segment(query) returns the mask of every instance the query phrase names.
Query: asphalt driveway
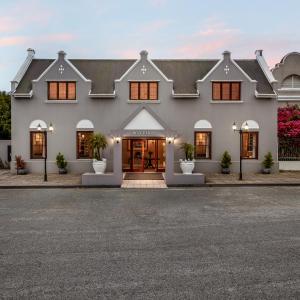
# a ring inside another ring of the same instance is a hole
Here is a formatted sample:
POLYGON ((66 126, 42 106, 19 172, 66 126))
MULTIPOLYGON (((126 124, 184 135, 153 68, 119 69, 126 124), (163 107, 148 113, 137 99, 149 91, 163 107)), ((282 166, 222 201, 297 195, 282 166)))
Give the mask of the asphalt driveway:
POLYGON ((0 299, 195 299, 300 299, 300 187, 235 187, 231 188, 208 188, 153 190, 87 189, 0 190, 0 299))

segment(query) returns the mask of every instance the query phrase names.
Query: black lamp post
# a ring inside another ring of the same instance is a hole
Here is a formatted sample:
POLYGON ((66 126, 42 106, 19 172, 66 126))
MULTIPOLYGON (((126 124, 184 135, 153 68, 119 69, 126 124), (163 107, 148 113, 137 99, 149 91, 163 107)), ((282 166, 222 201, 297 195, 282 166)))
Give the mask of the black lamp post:
POLYGON ((52 123, 50 123, 49 128, 42 128, 41 124, 38 124, 37 129, 38 131, 42 131, 44 135, 44 141, 43 150, 44 156, 43 154, 44 162, 44 180, 46 183, 47 179, 47 132, 48 132, 52 133, 54 129, 52 123))
POLYGON ((232 126, 232 128, 234 132, 238 132, 240 136, 240 167, 239 176, 239 180, 243 180, 242 165, 242 156, 243 138, 243 132, 245 132, 249 130, 249 127, 247 121, 245 124, 243 129, 242 125, 238 130, 235 121, 232 126))

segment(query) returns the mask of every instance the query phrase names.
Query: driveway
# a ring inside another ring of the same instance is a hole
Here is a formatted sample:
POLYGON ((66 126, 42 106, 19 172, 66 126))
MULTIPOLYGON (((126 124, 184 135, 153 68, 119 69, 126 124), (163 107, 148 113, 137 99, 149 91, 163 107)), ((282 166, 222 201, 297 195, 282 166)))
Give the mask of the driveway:
POLYGON ((300 299, 300 187, 243 187, 223 188, 172 189, 150 190, 98 189, 0 190, 0 299, 174 299, 300 299))

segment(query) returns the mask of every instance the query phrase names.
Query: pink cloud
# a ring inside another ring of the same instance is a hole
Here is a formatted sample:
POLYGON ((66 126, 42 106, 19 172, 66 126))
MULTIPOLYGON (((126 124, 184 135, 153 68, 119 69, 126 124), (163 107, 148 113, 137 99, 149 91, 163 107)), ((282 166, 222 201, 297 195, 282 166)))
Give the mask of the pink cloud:
POLYGON ((8 37, 0 38, 0 47, 13 46, 24 44, 28 41, 28 38, 23 36, 10 36, 12 37, 8 37))
POLYGON ((9 32, 17 30, 20 26, 18 22, 17 21, 10 17, 1 17, 0 20, 0 32, 9 32))

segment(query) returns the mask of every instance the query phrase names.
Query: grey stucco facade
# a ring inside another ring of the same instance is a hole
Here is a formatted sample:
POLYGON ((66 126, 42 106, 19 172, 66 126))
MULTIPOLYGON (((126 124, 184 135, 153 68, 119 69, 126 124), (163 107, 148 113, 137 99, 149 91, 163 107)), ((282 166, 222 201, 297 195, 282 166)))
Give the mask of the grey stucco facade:
POLYGON ((81 71, 79 66, 83 66, 85 61, 68 60, 64 53, 60 51, 56 60, 41 60, 34 73, 34 65, 39 63, 35 60, 33 50, 29 50, 27 59, 12 84, 12 157, 21 154, 31 172, 43 173, 43 159, 30 159, 30 123, 35 120, 42 120, 49 125, 51 121, 54 127, 54 132, 48 135, 48 172, 57 172, 55 161, 56 154, 60 152, 64 154, 68 163, 69 172, 77 173, 92 172, 91 159, 76 159, 76 126, 80 120, 87 119, 93 123, 95 132, 101 131, 108 137, 108 146, 104 154, 108 161, 107 172, 115 172, 121 179, 122 169, 122 147, 114 141, 116 137, 151 137, 174 138, 170 144, 166 142, 166 173, 180 173, 179 159, 184 157, 180 147, 183 142, 194 143, 195 123, 200 120, 207 120, 211 125, 211 129, 202 129, 211 131, 211 159, 196 160, 195 173, 219 172, 222 153, 227 149, 232 157, 232 171, 237 172, 239 167, 239 135, 232 130, 233 121, 240 126, 247 120, 253 120, 259 125, 258 158, 243 160, 244 172, 259 172, 264 155, 270 151, 275 159, 274 171, 278 170, 277 153, 277 101, 272 80, 262 61, 264 61, 261 51, 256 52, 256 58, 252 60, 234 60, 226 50, 221 58, 210 62, 205 71, 193 82, 189 82, 189 62, 195 66, 202 65, 201 60, 174 60, 174 78, 169 74, 165 74, 162 69, 172 65, 172 60, 150 60, 146 51, 141 51, 141 57, 135 61, 127 61, 129 67, 117 78, 111 79, 111 89, 105 89, 81 71), (129 101, 129 81, 159 81, 158 101, 129 101), (47 81, 76 81, 76 101, 47 101, 47 81), (212 81, 241 82, 241 101, 212 101, 212 81), (146 110, 164 129, 158 130, 142 126, 131 131, 124 128, 141 110, 146 110), (180 74, 187 87, 186 90, 180 83, 180 74), (186 70, 177 68, 187 65, 186 70), (63 66, 63 72, 59 69, 63 66))

